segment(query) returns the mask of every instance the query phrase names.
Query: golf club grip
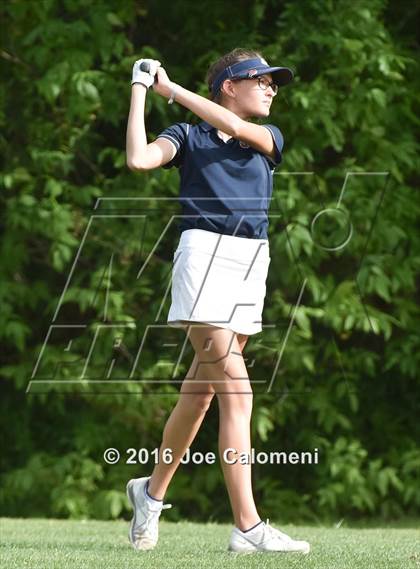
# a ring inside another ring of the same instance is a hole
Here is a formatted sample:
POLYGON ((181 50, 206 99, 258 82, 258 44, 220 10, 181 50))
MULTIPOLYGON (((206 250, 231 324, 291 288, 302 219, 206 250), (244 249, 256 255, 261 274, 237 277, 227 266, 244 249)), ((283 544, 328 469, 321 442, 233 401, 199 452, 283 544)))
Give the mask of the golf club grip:
POLYGON ((150 70, 150 63, 148 62, 142 62, 140 65, 140 70, 148 73, 150 70))

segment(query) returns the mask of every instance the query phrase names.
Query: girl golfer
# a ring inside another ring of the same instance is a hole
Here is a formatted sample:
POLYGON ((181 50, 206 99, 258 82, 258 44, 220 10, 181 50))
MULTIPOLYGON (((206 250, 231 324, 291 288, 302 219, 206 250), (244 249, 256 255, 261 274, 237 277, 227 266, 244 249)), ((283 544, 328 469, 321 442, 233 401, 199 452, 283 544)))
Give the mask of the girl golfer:
POLYGON ((254 501, 251 480, 251 465, 222 459, 227 448, 239 453, 251 453, 250 426, 253 394, 242 352, 249 336, 262 331, 261 318, 266 289, 265 284, 270 261, 268 235, 268 207, 272 192, 274 168, 281 162, 283 138, 279 129, 272 124, 260 125, 249 122, 251 117, 267 118, 278 88, 290 82, 293 77, 291 70, 283 67, 272 67, 255 51, 236 49, 222 57, 210 67, 207 77, 211 100, 194 93, 171 81, 159 61, 139 59, 133 66, 131 103, 127 131, 127 166, 134 171, 145 171, 160 167, 178 167, 180 172, 181 234, 173 261, 172 284, 172 300, 167 324, 184 328, 195 352, 194 359, 181 388, 179 399, 164 428, 158 463, 150 476, 130 480, 127 485, 127 494, 134 511, 128 538, 134 547, 139 550, 152 549, 158 541, 158 521, 162 510, 171 506, 163 504, 163 498, 180 461, 193 441, 215 394, 219 404, 219 454, 235 523, 230 537, 229 550, 237 552, 275 551, 309 553, 308 542, 295 540, 261 520, 254 501), (145 98, 149 87, 171 103, 176 102, 197 115, 202 120, 196 125, 180 122, 165 129, 154 142, 147 144, 144 121, 145 98), (172 463, 162 460, 164 449, 171 449, 172 463))

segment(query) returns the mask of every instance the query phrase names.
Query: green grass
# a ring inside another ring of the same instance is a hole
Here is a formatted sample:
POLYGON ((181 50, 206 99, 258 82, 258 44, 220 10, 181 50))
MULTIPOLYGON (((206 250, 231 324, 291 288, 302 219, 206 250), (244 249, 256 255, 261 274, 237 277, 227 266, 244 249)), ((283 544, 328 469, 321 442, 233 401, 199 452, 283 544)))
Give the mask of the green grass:
POLYGON ((156 549, 148 552, 138 552, 132 549, 128 541, 128 523, 121 521, 110 522, 96 521, 76 521, 37 519, 14 519, 0 518, 2 550, 0 565, 8 569, 21 569, 25 567, 33 569, 80 569, 125 569, 154 568, 158 569, 241 568, 269 568, 352 569, 388 569, 401 568, 408 569, 420 567, 419 533, 415 526, 406 528, 351 528, 309 527, 272 524, 294 537, 309 540, 313 549, 307 556, 293 554, 261 553, 246 555, 231 554, 226 550, 232 525, 208 524, 160 522, 160 539, 156 549))

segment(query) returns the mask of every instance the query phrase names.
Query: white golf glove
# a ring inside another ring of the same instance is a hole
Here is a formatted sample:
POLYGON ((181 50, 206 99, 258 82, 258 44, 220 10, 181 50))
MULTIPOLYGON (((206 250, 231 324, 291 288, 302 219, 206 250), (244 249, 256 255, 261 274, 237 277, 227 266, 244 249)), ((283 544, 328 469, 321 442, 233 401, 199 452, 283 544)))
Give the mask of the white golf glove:
POLYGON ((132 77, 131 86, 135 83, 139 83, 144 85, 148 90, 150 86, 152 86, 154 82, 157 69, 161 64, 159 61, 151 59, 139 59, 134 63, 132 73, 132 77))

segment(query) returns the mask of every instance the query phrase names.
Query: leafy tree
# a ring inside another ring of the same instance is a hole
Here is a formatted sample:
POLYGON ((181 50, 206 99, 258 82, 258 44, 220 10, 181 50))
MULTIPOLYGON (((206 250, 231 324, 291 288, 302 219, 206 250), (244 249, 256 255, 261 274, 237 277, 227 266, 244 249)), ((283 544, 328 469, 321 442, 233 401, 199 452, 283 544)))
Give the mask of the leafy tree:
MULTIPOLYGON (((419 205, 414 191, 419 171, 416 137, 419 79, 415 25, 418 8, 413 4, 378 0, 303 2, 261 0, 242 4, 240 19, 236 4, 209 3, 204 28, 202 6, 185 0, 144 2, 45 0, 41 2, 9 1, 0 7, 4 28, 1 67, 2 230, 0 283, 2 358, 2 429, 8 443, 2 457, 1 506, 6 515, 115 518, 128 512, 124 491, 125 481, 144 466, 106 466, 101 455, 106 447, 153 449, 159 445, 162 427, 176 399, 179 384, 170 379, 174 353, 162 352, 162 334, 180 344, 183 332, 158 328, 149 331, 141 359, 141 379, 130 383, 118 380, 128 377, 147 324, 165 324, 169 303, 160 310, 169 280, 176 232, 173 224, 162 235, 163 223, 177 212, 178 175, 174 168, 135 175, 125 167, 125 131, 129 104, 131 67, 138 56, 160 59, 173 80, 205 96, 204 74, 209 63, 237 45, 259 48, 268 61, 289 65, 295 70, 295 83, 279 92, 270 122, 280 125, 286 140, 283 163, 276 173, 270 224, 271 261, 264 321, 278 324, 249 341, 245 353, 257 363, 250 371, 251 379, 270 378, 293 314, 293 324, 270 392, 265 384, 256 398, 252 437, 257 450, 319 450, 319 464, 302 466, 255 465, 255 489, 264 512, 290 519, 418 513, 420 493, 415 477, 420 465, 418 410, 419 315, 417 290, 420 249, 417 228, 419 205), (113 372, 100 386, 81 380, 97 326, 119 324, 98 335, 86 375, 102 377, 114 357, 113 372), (159 385, 140 380, 161 378, 159 385), (147 268, 137 280, 138 272, 147 260, 147 268)), ((180 507, 169 515, 224 519, 230 515, 228 501, 211 499, 223 486, 221 469, 190 465, 181 466, 174 480, 180 507)), ((150 93, 146 105, 146 124, 150 139, 177 120, 198 121, 197 116, 150 93)), ((217 452, 217 415, 213 406, 193 448, 217 452)), ((176 371, 175 380, 182 381, 192 356, 190 348, 176 371)))

